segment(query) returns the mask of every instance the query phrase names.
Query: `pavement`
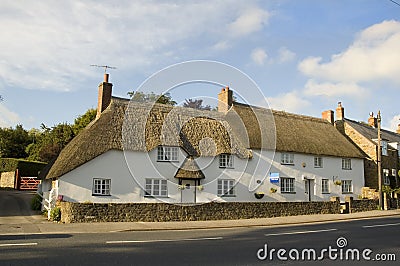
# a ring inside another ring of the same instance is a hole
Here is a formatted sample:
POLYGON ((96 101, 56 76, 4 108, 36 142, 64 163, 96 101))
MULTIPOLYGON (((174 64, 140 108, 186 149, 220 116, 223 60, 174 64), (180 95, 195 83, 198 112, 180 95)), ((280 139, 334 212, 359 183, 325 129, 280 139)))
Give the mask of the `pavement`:
POLYGON ((108 233, 113 232, 136 231, 173 230, 215 229, 242 227, 260 227, 294 225, 299 225, 337 221, 343 221, 393 216, 400 216, 400 210, 377 211, 372 211, 347 214, 325 214, 311 215, 291 216, 267 218, 232 220, 200 221, 174 222, 120 222, 86 223, 76 223, 66 224, 51 222, 47 221, 45 217, 40 215, 33 215, 30 223, 15 224, 11 223, 7 224, 0 224, 0 235, 31 234, 54 234, 77 233, 108 233))

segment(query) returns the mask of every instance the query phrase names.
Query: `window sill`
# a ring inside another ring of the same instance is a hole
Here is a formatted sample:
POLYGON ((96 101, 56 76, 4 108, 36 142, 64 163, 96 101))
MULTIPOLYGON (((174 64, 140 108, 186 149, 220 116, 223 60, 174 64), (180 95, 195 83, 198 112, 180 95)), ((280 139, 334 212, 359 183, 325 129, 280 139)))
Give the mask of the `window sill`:
POLYGON ((342 192, 342 194, 353 194, 353 192, 342 192))
POLYGON ((105 197, 109 197, 112 195, 110 194, 92 194, 92 196, 98 196, 105 197))
POLYGON ((234 169, 234 167, 227 167, 219 166, 220 169, 234 169))
POLYGON ((169 196, 165 196, 151 195, 144 195, 145 198, 169 198, 169 196))
POLYGON ((236 197, 236 195, 218 195, 221 197, 229 197, 227 198, 232 197, 236 197))
POLYGON ((332 194, 329 192, 323 192, 320 194, 327 195, 332 194))
POLYGON ((281 192, 281 194, 296 194, 296 192, 281 192))
POLYGON ((282 163, 281 161, 281 165, 295 166, 294 165, 296 164, 292 163, 282 163))
POLYGON ((179 163, 179 160, 157 160, 157 162, 168 162, 179 163))
POLYGON ((342 170, 352 170, 352 168, 342 168, 342 170))

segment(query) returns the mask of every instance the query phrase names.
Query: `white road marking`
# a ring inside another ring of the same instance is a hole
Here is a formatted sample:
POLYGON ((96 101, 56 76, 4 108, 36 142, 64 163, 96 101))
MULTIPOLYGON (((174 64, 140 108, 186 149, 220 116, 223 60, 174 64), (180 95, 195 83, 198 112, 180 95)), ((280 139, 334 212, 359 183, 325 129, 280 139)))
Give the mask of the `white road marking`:
POLYGON ((211 238, 198 238, 180 239, 170 239, 152 240, 132 240, 114 241, 107 241, 106 244, 114 244, 133 243, 146 243, 165 242, 172 242, 191 241, 212 240, 220 240, 224 238, 220 237, 213 237, 211 238))
POLYGON ((7 244, 0 244, 0 247, 4 247, 19 246, 34 246, 38 244, 39 243, 11 243, 7 244))
POLYGON ((365 228, 369 228, 380 227, 393 226, 400 225, 400 223, 393 223, 391 224, 380 224, 374 225, 364 226, 361 227, 365 228))
POLYGON ((315 233, 324 232, 335 231, 338 229, 325 229, 321 230, 317 230, 303 231, 291 232, 279 233, 265 234, 265 236, 274 236, 287 235, 302 234, 315 233))

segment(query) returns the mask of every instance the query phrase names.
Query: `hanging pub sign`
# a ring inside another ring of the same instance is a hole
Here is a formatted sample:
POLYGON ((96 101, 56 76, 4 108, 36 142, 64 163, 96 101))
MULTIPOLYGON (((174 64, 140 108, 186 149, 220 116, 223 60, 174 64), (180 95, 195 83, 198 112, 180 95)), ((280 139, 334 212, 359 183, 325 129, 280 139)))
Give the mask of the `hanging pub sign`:
POLYGON ((279 183, 279 173, 275 173, 271 172, 270 175, 270 183, 279 183))

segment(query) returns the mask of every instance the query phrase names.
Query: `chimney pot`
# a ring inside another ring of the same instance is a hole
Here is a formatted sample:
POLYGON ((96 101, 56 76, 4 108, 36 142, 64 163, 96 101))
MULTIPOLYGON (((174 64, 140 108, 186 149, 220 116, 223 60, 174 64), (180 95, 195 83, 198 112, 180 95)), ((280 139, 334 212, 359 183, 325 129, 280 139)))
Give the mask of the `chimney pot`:
POLYGON ((398 129, 397 127, 396 133, 400 134, 400 124, 398 124, 398 129))
POLYGON ((106 73, 104 75, 104 82, 107 83, 109 82, 109 75, 110 74, 106 73))
POLYGON ((368 122, 369 126, 377 128, 377 118, 374 117, 374 113, 372 112, 370 112, 370 117, 369 115, 368 122))

